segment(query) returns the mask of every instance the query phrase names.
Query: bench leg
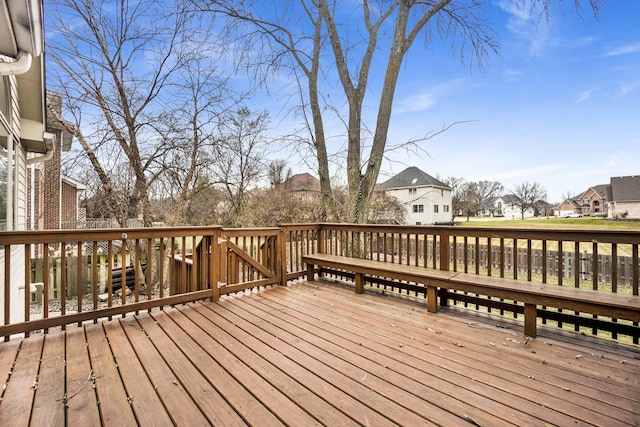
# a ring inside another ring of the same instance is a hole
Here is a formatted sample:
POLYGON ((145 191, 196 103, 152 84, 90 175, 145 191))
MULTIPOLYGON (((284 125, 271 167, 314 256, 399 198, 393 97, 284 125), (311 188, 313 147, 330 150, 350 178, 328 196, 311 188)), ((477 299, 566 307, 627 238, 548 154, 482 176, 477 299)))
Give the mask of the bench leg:
POLYGON ((427 286, 427 308, 428 312, 435 313, 437 312, 437 308, 438 304, 437 299, 437 294, 438 290, 436 286, 427 286))
POLYGON ((314 272, 315 266, 312 264, 307 264, 307 281, 312 281, 314 278, 314 272))
POLYGON ((360 273, 355 273, 355 290, 356 294, 363 294, 364 290, 364 274, 360 273))
POLYGON ((448 307, 448 289, 446 288, 440 288, 438 291, 439 298, 441 307, 448 307))
POLYGON ((525 317, 524 322, 525 329, 524 331, 526 336, 533 338, 535 338, 537 334, 536 332, 537 320, 537 308, 535 304, 529 304, 525 303, 524 309, 524 313, 525 317))

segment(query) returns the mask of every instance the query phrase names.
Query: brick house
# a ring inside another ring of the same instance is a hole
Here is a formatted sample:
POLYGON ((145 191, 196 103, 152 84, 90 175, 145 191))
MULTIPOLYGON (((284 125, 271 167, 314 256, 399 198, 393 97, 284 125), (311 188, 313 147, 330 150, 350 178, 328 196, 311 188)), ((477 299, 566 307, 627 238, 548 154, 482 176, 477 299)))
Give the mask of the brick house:
POLYGON ((587 216, 606 216, 609 194, 610 184, 602 184, 591 187, 577 197, 565 200, 555 208, 557 216, 564 216, 568 214, 579 214, 587 216))
POLYGON ((610 182, 610 198, 608 204, 608 217, 615 219, 640 219, 640 176, 624 176, 622 177, 611 177, 610 182))
MULTIPOLYGON (((56 146, 50 158, 42 163, 31 165, 29 169, 28 229, 39 230, 69 228, 64 226, 64 222, 72 224, 74 229, 77 222, 83 218, 80 212, 78 199, 81 193, 86 189, 85 185, 61 173, 61 160, 62 152, 67 152, 71 149, 72 137, 55 118, 47 114, 47 131, 55 136, 56 146)), ((61 99, 58 94, 47 92, 47 98, 53 107, 61 111, 61 99)))

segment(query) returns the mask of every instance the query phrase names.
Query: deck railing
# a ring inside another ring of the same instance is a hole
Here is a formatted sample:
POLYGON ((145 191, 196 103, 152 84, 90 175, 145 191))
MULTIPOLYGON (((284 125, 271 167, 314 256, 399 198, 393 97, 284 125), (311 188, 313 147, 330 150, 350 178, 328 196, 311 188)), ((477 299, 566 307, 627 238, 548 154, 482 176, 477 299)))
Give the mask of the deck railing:
MULTIPOLYGON (((318 246, 321 252, 445 270, 568 286, 633 295, 639 295, 639 271, 638 252, 640 244, 640 231, 567 230, 447 227, 443 226, 420 226, 321 224, 319 229, 320 239, 318 246)), ((595 335, 606 335, 618 340, 618 335, 637 344, 640 336, 640 330, 637 323, 542 307, 537 312, 543 323, 595 335)), ((524 307, 516 302, 492 299, 488 297, 458 292, 450 295, 456 305, 519 319, 524 307)), ((368 277, 370 287, 420 298, 425 298, 425 288, 419 284, 405 283, 377 277, 368 277)), ((353 275, 346 272, 331 272, 337 277, 352 279, 353 275)))
POLYGON ((7 341, 10 335, 58 326, 147 309, 154 307, 206 298, 215 299, 218 287, 214 285, 220 227, 181 227, 177 228, 156 228, 4 232, 0 233, 0 278, 2 282, 0 300, 3 324, 0 328, 0 334, 7 341), (197 245, 201 249, 194 255, 193 250, 197 245), (175 261, 189 258, 189 263, 175 261))
MULTIPOLYGON (((640 231, 591 231, 342 224, 286 224, 275 228, 229 229, 218 227, 196 227, 16 232, 0 232, 0 278, 3 282, 0 307, 3 314, 0 335, 6 339, 11 335, 73 323, 206 298, 217 300, 220 295, 266 286, 285 284, 306 274, 303 255, 319 252, 492 276, 638 295, 640 231)), ((640 328, 634 323, 541 307, 538 312, 544 324, 638 343, 640 328)), ((457 306, 519 319, 524 308, 520 303, 457 292, 450 296, 457 306)), ((368 287, 384 292, 417 298, 426 297, 423 284, 401 282, 379 277, 367 277, 368 287)), ((347 272, 323 270, 322 274, 348 280, 354 277, 347 272)))

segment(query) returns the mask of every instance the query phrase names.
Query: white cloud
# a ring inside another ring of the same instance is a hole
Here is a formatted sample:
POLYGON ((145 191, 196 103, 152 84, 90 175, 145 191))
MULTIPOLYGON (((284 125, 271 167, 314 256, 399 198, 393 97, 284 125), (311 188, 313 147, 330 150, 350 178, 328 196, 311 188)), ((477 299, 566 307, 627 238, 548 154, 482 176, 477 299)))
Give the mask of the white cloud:
POLYGON ((436 101, 434 94, 430 92, 423 92, 403 99, 398 102, 397 108, 394 108, 394 113, 402 113, 422 111, 426 110, 430 108, 435 105, 436 101))
POLYGON ((393 114, 397 114, 424 111, 433 107, 439 99, 445 98, 466 89, 471 85, 469 79, 459 78, 447 81, 424 90, 413 90, 410 95, 403 97, 398 96, 398 101, 394 102, 393 114))
POLYGON ((535 56, 541 56, 549 41, 549 22, 545 21, 546 25, 538 25, 536 20, 531 16, 538 16, 541 12, 536 4, 529 1, 518 2, 508 1, 499 1, 499 7, 509 14, 507 29, 525 41, 529 44, 529 53, 535 56))
POLYGON ((591 98, 591 92, 590 90, 587 90, 579 92, 578 97, 577 103, 580 103, 585 101, 591 98))
POLYGON ((504 75, 506 81, 510 82, 514 82, 519 80, 524 76, 524 72, 520 70, 510 68, 503 71, 503 75, 504 75))
POLYGON ((605 53, 606 57, 625 55, 640 52, 640 42, 636 42, 613 48, 609 50, 605 53))
POLYGON ((620 95, 623 96, 627 95, 627 94, 636 90, 640 87, 640 80, 624 85, 620 88, 620 95))

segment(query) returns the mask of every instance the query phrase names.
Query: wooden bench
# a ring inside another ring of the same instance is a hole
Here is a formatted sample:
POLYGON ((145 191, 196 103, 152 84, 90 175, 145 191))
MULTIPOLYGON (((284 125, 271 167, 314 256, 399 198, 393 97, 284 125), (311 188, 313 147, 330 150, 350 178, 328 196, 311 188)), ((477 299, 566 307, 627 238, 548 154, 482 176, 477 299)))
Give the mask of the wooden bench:
POLYGON ((304 255, 302 260, 307 265, 307 280, 313 280, 316 266, 320 266, 354 272, 356 293, 362 293, 364 289, 364 275, 378 276, 420 283, 426 286, 428 312, 437 312, 439 294, 441 306, 448 306, 448 290, 456 290, 522 302, 524 303, 524 334, 530 337, 536 337, 537 313, 537 305, 546 306, 640 322, 640 296, 605 292, 495 277, 483 276, 474 274, 446 271, 380 261, 325 254, 304 255))

